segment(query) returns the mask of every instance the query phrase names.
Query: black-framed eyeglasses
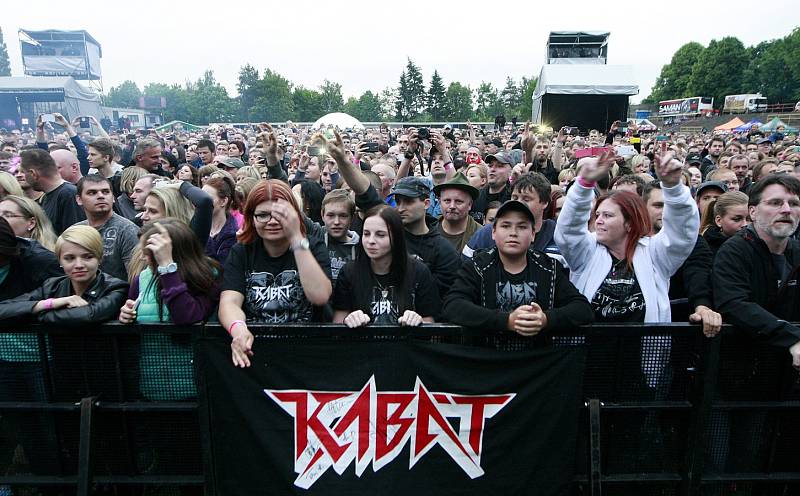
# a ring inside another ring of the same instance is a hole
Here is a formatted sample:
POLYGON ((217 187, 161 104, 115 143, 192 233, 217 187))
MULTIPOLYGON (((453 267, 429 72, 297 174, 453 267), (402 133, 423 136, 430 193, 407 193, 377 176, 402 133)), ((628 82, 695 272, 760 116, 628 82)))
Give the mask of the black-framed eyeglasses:
POLYGON ((257 222, 264 224, 269 222, 272 218, 272 213, 270 212, 260 212, 262 213, 257 213, 253 215, 254 220, 257 222))

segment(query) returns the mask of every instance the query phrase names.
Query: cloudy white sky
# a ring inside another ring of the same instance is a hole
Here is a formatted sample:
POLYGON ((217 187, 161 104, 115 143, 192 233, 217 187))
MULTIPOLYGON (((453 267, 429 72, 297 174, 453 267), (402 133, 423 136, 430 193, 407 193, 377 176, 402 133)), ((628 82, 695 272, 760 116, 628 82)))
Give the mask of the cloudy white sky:
POLYGON ((248 62, 260 70, 269 67, 296 83, 313 89, 327 79, 341 83, 345 98, 396 85, 408 56, 421 67, 427 84, 435 68, 447 83, 454 80, 475 87, 484 80, 502 88, 508 75, 516 79, 538 75, 544 60, 544 49, 548 33, 557 30, 602 30, 610 32, 609 63, 633 65, 641 92, 634 102, 648 95, 661 67, 683 43, 694 40, 707 45, 709 40, 735 34, 746 46, 786 35, 800 23, 795 0, 773 0, 761 7, 749 1, 571 1, 418 1, 380 2, 359 0, 343 2, 287 1, 238 1, 230 2, 143 0, 131 2, 83 0, 79 2, 39 0, 24 8, 4 9, 0 23, 9 52, 13 75, 23 75, 17 29, 85 29, 103 46, 102 71, 105 90, 130 78, 142 87, 149 82, 181 83, 198 77, 209 67, 233 95, 239 68, 248 62))

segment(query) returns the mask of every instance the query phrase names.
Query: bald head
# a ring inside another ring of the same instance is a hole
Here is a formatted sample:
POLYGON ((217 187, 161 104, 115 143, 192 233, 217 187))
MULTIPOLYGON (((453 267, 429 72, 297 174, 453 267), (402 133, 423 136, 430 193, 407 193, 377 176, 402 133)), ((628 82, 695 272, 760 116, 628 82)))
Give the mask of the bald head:
POLYGON ((385 198, 393 186, 396 175, 396 172, 394 168, 387 164, 382 163, 378 163, 371 168, 371 171, 378 175, 381 180, 382 188, 381 192, 385 198))
POLYGON ((56 164, 59 173, 64 180, 74 184, 82 177, 80 170, 80 162, 74 153, 68 150, 58 149, 50 152, 51 156, 56 164))

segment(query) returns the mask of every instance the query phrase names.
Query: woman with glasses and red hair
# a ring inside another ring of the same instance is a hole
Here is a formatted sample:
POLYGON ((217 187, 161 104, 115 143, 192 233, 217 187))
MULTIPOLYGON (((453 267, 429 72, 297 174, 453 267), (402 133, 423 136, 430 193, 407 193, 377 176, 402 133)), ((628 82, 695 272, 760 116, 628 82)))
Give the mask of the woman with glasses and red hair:
POLYGON ((646 206, 641 197, 632 192, 618 191, 598 197, 595 206, 594 233, 588 229, 597 180, 606 178, 614 161, 614 155, 607 153, 598 157, 581 159, 578 165, 579 176, 567 194, 567 198, 557 221, 555 240, 570 269, 570 280, 592 304, 597 322, 671 322, 670 300, 668 295, 670 278, 684 262, 692 251, 698 237, 699 221, 697 208, 688 188, 681 183, 682 165, 671 152, 656 158, 656 168, 661 181, 664 200, 663 226, 659 233, 651 236, 651 224, 646 206))
POLYGON ((315 310, 327 304, 332 292, 330 277, 330 261, 324 241, 316 236, 308 236, 309 227, 288 185, 280 180, 261 180, 251 192, 243 211, 244 222, 236 244, 231 250, 224 266, 224 282, 219 307, 219 320, 232 336, 232 356, 235 366, 249 367, 253 336, 248 329, 248 323, 278 324, 315 321, 315 310))

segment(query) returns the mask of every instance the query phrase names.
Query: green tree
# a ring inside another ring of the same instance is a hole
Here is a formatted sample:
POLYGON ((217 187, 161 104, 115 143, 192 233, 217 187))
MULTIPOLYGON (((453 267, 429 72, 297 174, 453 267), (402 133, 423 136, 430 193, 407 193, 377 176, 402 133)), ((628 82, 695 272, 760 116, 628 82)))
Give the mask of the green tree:
POLYGON ((6 45, 3 36, 2 29, 0 29, 0 76, 11 76, 10 63, 6 45))
POLYGON ((250 109, 254 106, 256 97, 255 93, 257 85, 259 81, 259 74, 258 70, 249 64, 240 68, 237 85, 237 91, 239 95, 238 100, 240 108, 240 115, 244 121, 252 121, 250 111, 250 109))
POLYGON ((742 93, 744 89, 743 79, 745 71, 748 65, 748 57, 747 52, 741 41, 734 37, 725 37, 718 41, 713 39, 709 45, 699 56, 697 62, 693 67, 687 90, 687 94, 682 96, 712 96, 715 100, 715 107, 721 108, 724 102, 725 95, 742 93))
POLYGON ((321 105, 322 115, 333 112, 338 112, 342 111, 344 104, 340 83, 332 82, 326 79, 320 87, 321 105))
POLYGON ((433 121, 438 121, 444 120, 446 116, 446 90, 441 77, 436 69, 431 78, 430 84, 427 96, 427 111, 433 121))
POLYGON ((293 106, 295 119, 300 122, 313 122, 324 114, 322 107, 322 96, 318 91, 305 88, 301 86, 296 86, 292 93, 293 106))
MULTIPOLYGON (((521 97, 519 89, 512 78, 509 76, 506 80, 506 85, 500 95, 501 100, 506 114, 513 114, 517 113, 521 97)), ((510 118, 510 115, 506 116, 510 118)))
POLYGON ((382 90, 378 96, 380 102, 381 112, 381 120, 389 120, 395 112, 395 105, 397 98, 398 91, 396 88, 388 87, 382 90))
POLYGON ((796 101, 800 100, 800 28, 796 28, 788 36, 783 39, 784 55, 784 60, 788 68, 791 72, 794 83, 789 98, 790 101, 796 101))
POLYGON ((280 74, 269 69, 266 69, 261 79, 257 84, 255 93, 256 97, 255 102, 250 111, 257 121, 265 120, 272 122, 289 120, 293 117, 294 105, 292 94, 292 83, 280 74))
POLYGON ((228 122, 234 120, 236 113, 235 103, 229 96, 226 89, 214 79, 213 70, 206 70, 201 78, 194 83, 187 85, 187 90, 189 94, 187 109, 192 123, 203 124, 214 122, 228 122))
POLYGON ((475 91, 476 118, 480 119, 493 121, 496 114, 497 116, 502 109, 499 95, 497 91, 490 83, 482 82, 475 91))
POLYGON ((408 102, 408 113, 411 120, 418 118, 422 113, 426 106, 426 93, 422 74, 418 66, 409 58, 406 67, 406 75, 408 102))
POLYGON ((401 74, 398 88, 397 89, 395 97, 395 118, 402 122, 407 121, 410 115, 411 98, 406 71, 404 70, 401 74))
POLYGON ((800 30, 795 29, 792 33, 781 39, 766 41, 747 49, 749 64, 744 76, 744 82, 745 92, 759 92, 765 96, 772 102, 787 102, 796 101, 800 96, 800 59, 797 55, 796 51, 800 50, 800 30))
POLYGON ((474 118, 473 108, 472 92, 469 86, 465 86, 458 82, 451 82, 446 93, 446 110, 449 120, 463 121, 474 118))
POLYGON ((761 43, 747 49, 749 59, 749 64, 744 76, 744 82, 745 92, 759 92, 772 101, 782 102, 791 98, 795 84, 791 70, 786 63, 784 41, 780 39, 761 43))
POLYGON ((106 101, 106 105, 113 107, 132 108, 139 108, 139 99, 142 95, 142 94, 136 83, 130 80, 126 80, 118 86, 110 88, 106 101))
POLYGON ((690 96, 689 83, 694 67, 705 49, 700 43, 691 42, 685 44, 676 51, 669 64, 663 66, 650 95, 642 103, 655 103, 659 101, 690 96))
POLYGON ((166 108, 162 111, 165 121, 180 120, 190 122, 190 118, 188 110, 188 104, 189 96, 185 88, 177 84, 169 85, 161 83, 149 83, 142 91, 145 96, 152 97, 164 97, 166 100, 166 108))
POLYGON ((382 120, 382 105, 380 97, 370 91, 366 91, 357 99, 354 97, 350 97, 344 106, 344 111, 362 121, 367 122, 376 122, 382 120))
POLYGON ((533 95, 539 79, 536 77, 529 78, 523 77, 519 87, 520 91, 519 105, 517 115, 522 121, 530 120, 532 116, 532 105, 533 95))

